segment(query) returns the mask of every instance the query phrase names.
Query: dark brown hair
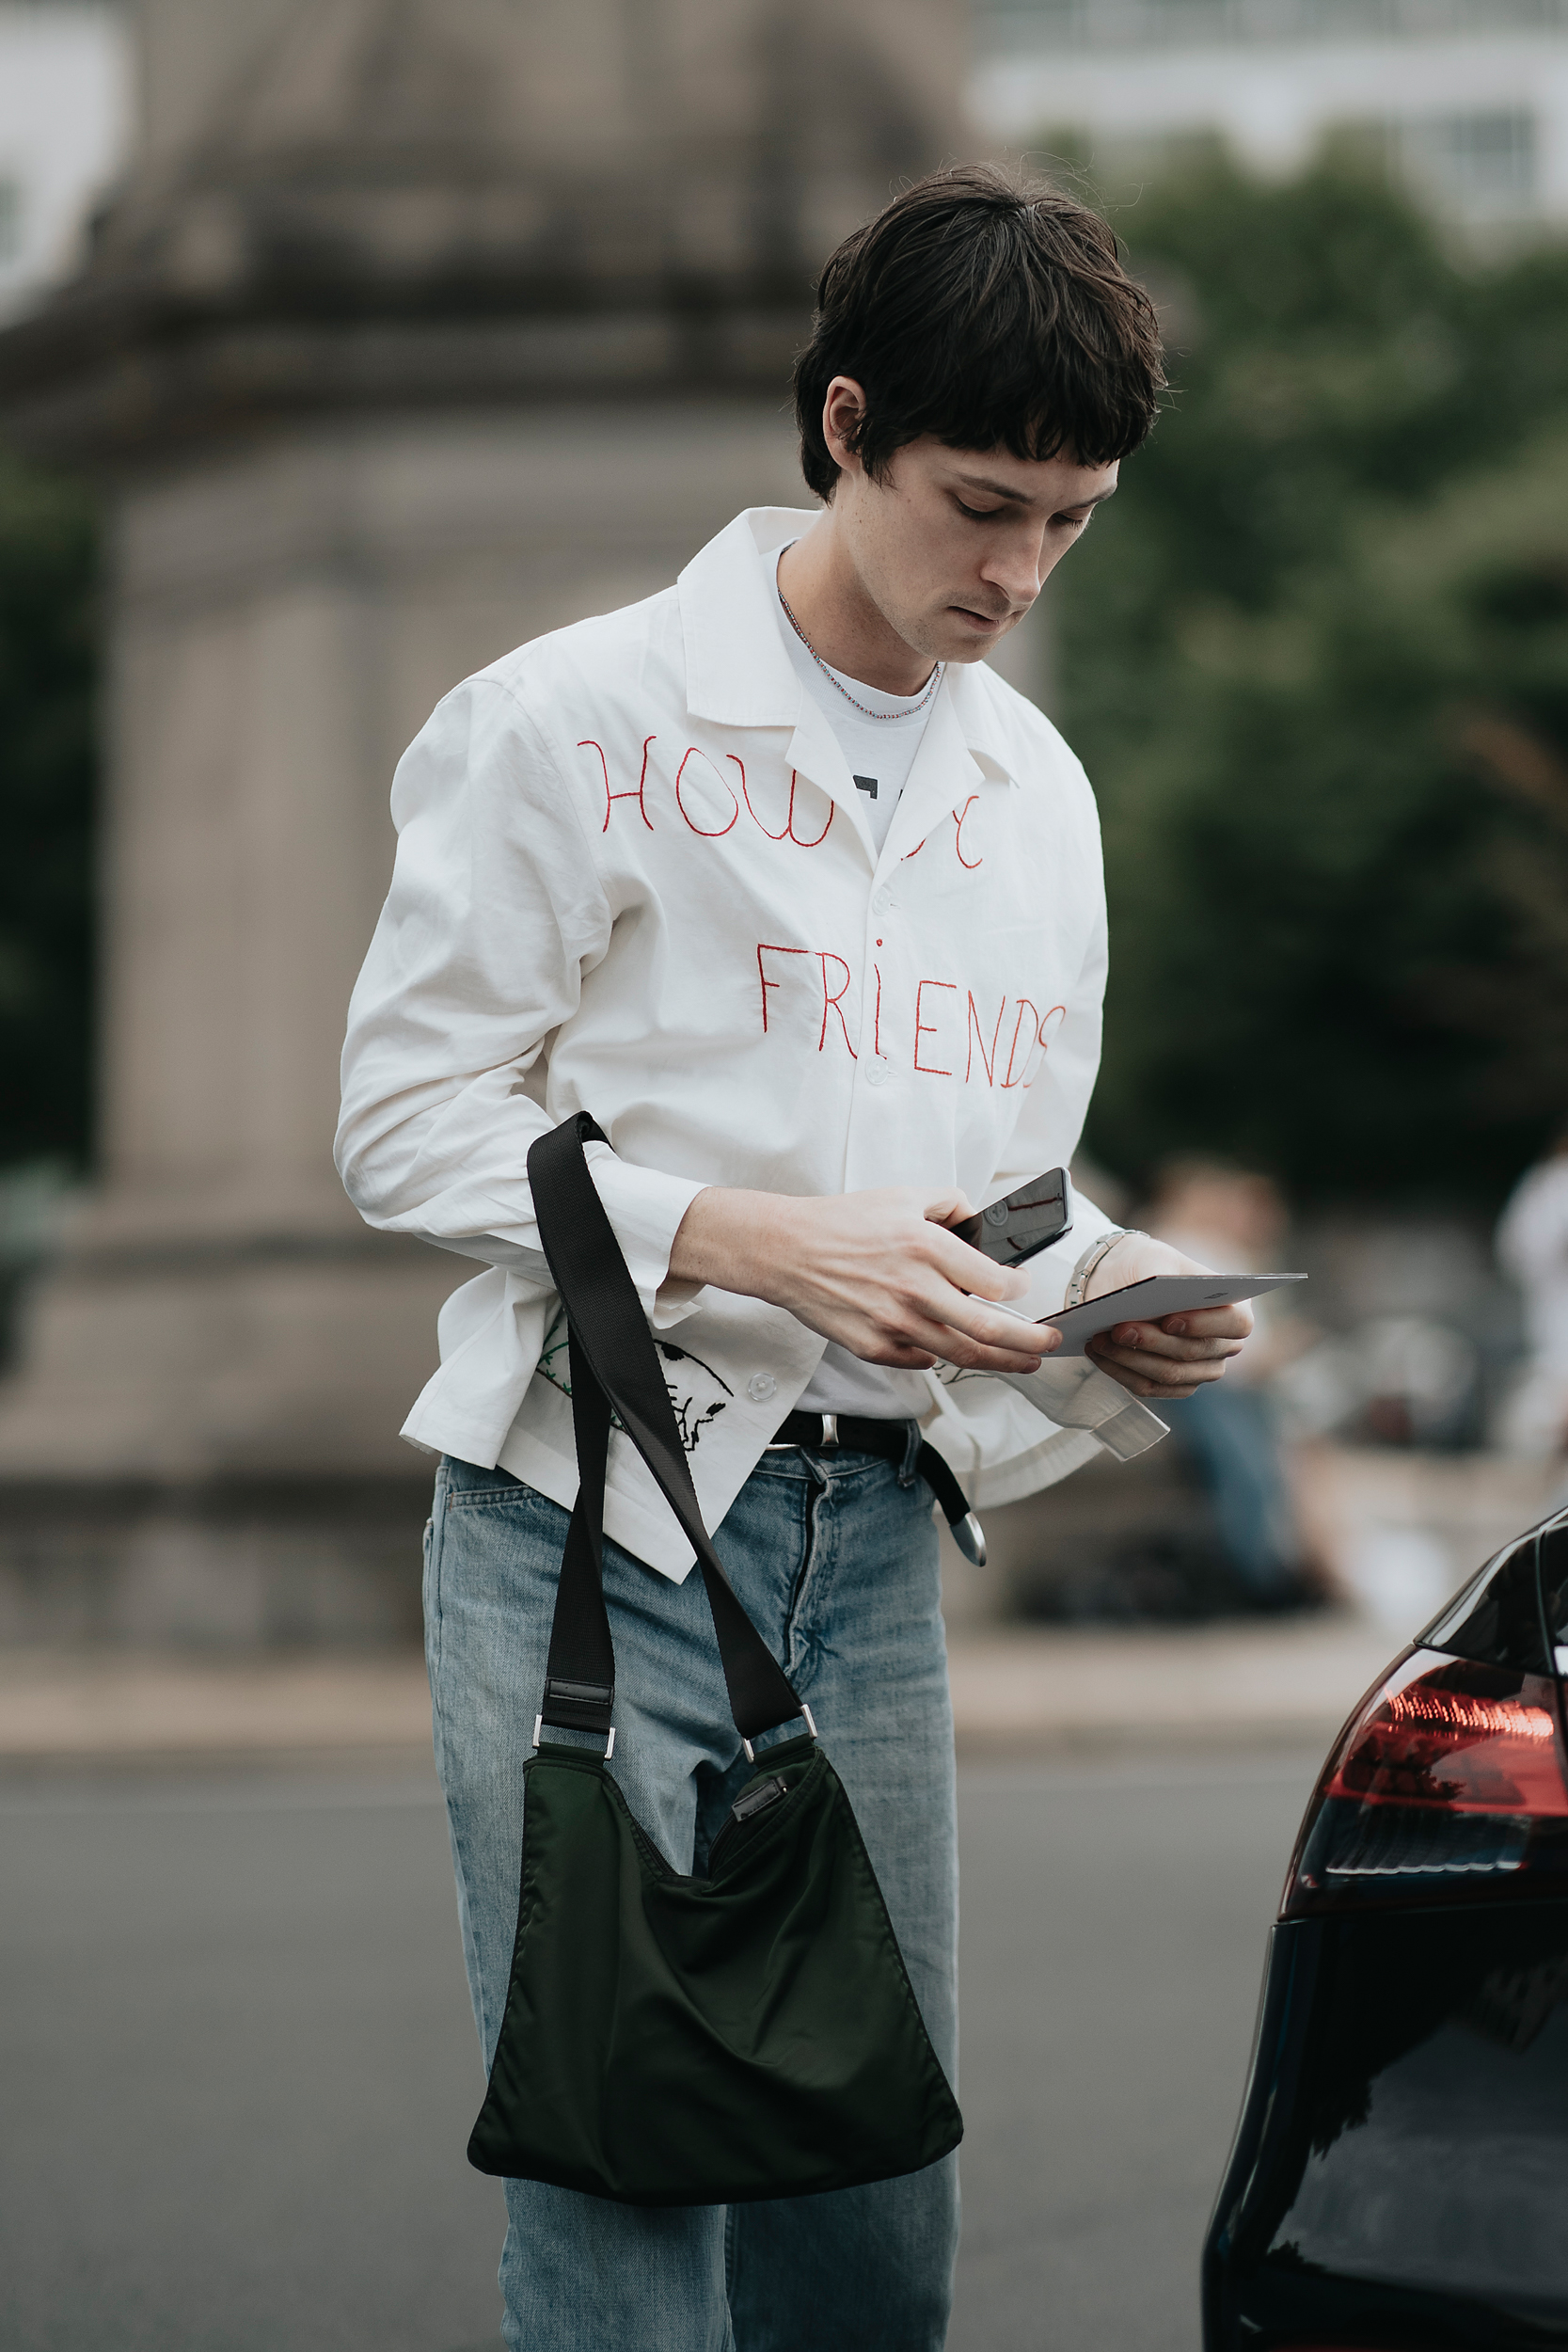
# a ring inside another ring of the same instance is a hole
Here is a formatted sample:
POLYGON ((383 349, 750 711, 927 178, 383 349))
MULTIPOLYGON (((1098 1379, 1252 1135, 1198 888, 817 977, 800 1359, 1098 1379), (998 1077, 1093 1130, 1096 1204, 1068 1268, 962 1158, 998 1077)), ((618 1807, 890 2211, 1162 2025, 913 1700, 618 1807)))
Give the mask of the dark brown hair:
POLYGON ((1023 459, 1047 459, 1065 452, 1085 466, 1101 466, 1131 453, 1148 435, 1164 382, 1153 304, 1122 267, 1112 230, 1087 206, 1060 191, 974 164, 945 169, 914 184, 838 246, 821 274, 812 340, 796 363, 794 384, 805 481, 820 497, 832 498, 839 471, 825 444, 821 420, 827 386, 839 373, 863 385, 867 407, 852 444, 873 479, 880 480, 896 450, 927 433, 958 449, 1006 449, 1023 459))

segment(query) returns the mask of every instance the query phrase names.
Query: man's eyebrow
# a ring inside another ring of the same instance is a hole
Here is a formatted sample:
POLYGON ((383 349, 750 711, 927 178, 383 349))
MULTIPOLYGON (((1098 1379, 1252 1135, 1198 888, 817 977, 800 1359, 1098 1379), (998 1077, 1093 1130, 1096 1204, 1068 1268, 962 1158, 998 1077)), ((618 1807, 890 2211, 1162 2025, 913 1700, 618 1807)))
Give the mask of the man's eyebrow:
MULTIPOLYGON (((1031 507, 1042 503, 1031 495, 1008 484, 977 474, 963 473, 957 478, 967 487, 980 490, 1017 504, 1031 507)), ((1066 501, 1057 511, 1066 511, 1084 506, 1093 507, 1114 496, 1117 485, 1113 485, 1088 498, 1066 501)))

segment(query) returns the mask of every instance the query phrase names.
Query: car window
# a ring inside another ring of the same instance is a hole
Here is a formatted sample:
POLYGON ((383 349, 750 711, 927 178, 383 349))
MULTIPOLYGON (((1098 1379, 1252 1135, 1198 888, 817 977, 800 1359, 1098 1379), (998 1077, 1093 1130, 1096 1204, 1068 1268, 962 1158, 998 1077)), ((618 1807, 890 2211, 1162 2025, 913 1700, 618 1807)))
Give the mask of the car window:
POLYGON ((1568 1642, 1568 1521, 1546 1528, 1542 1536, 1542 1581, 1546 1618, 1552 1640, 1560 1652, 1556 1661, 1560 1673, 1568 1667, 1568 1661, 1560 1653, 1568 1642))
MULTIPOLYGON (((1535 1530, 1502 1549, 1420 1638, 1420 1645, 1474 1661, 1525 1672, 1550 1671, 1544 1653, 1535 1570, 1535 1530)), ((1562 1594, 1565 1630, 1553 1638, 1568 1642, 1568 1529, 1563 1530, 1564 1544, 1552 1553, 1562 1594)))

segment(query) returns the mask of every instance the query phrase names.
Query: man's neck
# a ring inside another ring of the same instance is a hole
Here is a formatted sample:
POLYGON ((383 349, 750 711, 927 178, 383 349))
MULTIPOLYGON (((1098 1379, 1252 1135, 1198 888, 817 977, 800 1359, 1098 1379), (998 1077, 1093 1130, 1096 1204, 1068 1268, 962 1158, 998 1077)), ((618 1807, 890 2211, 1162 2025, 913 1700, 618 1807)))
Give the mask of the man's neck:
POLYGON ((846 555, 830 511, 819 517, 808 532, 785 550, 779 564, 779 585, 799 628, 818 658, 843 674, 890 695, 917 696, 930 677, 934 664, 898 635, 866 594, 846 555))

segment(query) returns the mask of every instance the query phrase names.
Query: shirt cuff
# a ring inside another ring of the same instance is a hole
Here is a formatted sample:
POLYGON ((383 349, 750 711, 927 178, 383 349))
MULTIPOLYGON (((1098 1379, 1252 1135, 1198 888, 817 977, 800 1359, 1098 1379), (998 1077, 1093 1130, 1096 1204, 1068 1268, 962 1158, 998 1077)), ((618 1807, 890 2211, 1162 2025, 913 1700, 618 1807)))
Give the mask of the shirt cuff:
POLYGON ((679 1178, 621 1160, 606 1143, 590 1143, 584 1154, 644 1311, 655 1329, 669 1329, 695 1311, 706 1285, 670 1278, 669 1262, 676 1233, 686 1213, 705 1184, 679 1178))

